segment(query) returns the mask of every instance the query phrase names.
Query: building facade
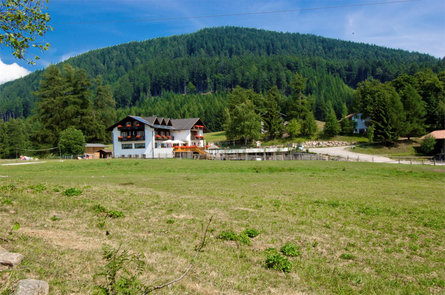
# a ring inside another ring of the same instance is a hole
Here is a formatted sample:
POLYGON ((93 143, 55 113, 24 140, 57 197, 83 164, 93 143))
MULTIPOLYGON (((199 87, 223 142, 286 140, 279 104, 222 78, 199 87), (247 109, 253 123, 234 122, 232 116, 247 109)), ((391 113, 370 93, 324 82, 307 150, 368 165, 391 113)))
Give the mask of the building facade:
POLYGON ((113 146, 113 156, 117 158, 125 157, 144 158, 172 158, 174 155, 173 151, 175 147, 205 147, 205 141, 203 132, 206 128, 200 118, 180 119, 173 119, 154 116, 148 117, 128 116, 106 129, 112 132, 113 146))

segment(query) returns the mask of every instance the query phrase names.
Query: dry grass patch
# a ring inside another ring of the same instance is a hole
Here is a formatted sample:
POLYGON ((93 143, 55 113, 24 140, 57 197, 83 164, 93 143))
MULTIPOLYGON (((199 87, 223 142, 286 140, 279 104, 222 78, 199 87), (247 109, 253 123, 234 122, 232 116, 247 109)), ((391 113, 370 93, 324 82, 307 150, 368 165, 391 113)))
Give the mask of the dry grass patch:
POLYGON ((50 162, 41 165, 11 166, 0 167, 0 175, 10 175, 0 179, 0 237, 5 237, 7 241, 0 240, 0 245, 26 255, 23 264, 15 269, 1 271, 0 295, 21 278, 30 277, 48 280, 53 294, 90 294, 97 283, 93 277, 103 267, 102 248, 104 244, 120 247, 140 257, 144 264, 139 280, 148 285, 160 284, 181 274, 188 265, 200 240, 208 218, 213 215, 214 220, 210 227, 207 244, 189 275, 171 288, 160 290, 159 294, 252 294, 415 293, 444 292, 444 255, 445 205, 442 192, 436 188, 443 186, 445 168, 437 167, 384 165, 367 163, 307 162, 235 162, 168 160, 115 160, 109 161, 80 161, 50 162), (272 248, 279 249, 288 242, 297 246, 302 255, 288 258, 294 265, 288 274, 265 268, 265 249, 272 248), (261 234, 251 239, 251 245, 236 241, 226 241, 217 238, 220 232, 231 229, 239 236, 248 228, 256 228, 261 234), (69 196, 63 193, 70 188, 80 189, 82 194, 69 196), (109 212, 123 212, 119 217, 111 217, 109 212), (19 230, 12 230, 15 223, 20 225, 19 230))

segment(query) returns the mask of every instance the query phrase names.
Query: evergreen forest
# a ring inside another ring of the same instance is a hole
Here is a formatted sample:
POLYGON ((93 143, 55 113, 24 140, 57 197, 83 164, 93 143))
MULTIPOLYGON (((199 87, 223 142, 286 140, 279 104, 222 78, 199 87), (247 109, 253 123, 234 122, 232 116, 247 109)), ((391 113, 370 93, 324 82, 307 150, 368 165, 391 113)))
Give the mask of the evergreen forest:
MULTIPOLYGON (((424 54, 297 33, 283 33, 247 28, 221 27, 204 29, 191 34, 153 39, 142 42, 133 42, 87 52, 41 71, 37 71, 23 78, 0 85, 0 115, 3 122, 0 128, 0 136, 6 133, 7 125, 19 120, 33 146, 54 146, 60 132, 69 127, 75 127, 83 132, 87 141, 108 141, 104 129, 112 122, 127 115, 156 115, 175 118, 200 117, 211 131, 227 130, 230 138, 230 118, 234 119, 236 101, 255 110, 249 118, 266 122, 267 135, 271 138, 281 136, 285 131, 281 125, 286 120, 295 128, 287 134, 311 135, 314 126, 304 126, 315 119, 329 122, 327 136, 350 131, 352 126, 337 126, 336 120, 355 110, 370 115, 376 139, 386 142, 403 135, 416 136, 428 130, 443 127, 445 59, 440 59, 424 54), (377 112, 382 104, 387 105, 396 116, 377 112), (389 132, 379 125, 382 120, 394 123, 389 132), (382 97, 380 102, 370 99, 372 95, 382 97), (52 118, 49 114, 59 113, 59 118, 52 118), (408 123, 397 123, 412 117, 408 123)), ((253 134, 239 139, 256 138, 253 134)))

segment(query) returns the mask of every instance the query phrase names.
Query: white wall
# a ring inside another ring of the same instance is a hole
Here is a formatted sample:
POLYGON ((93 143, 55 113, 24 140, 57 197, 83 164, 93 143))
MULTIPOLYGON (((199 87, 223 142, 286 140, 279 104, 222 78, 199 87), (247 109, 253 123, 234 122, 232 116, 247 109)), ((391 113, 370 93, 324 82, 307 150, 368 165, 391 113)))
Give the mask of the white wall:
POLYGON ((173 148, 156 148, 154 151, 154 158, 173 158, 173 148))
POLYGON ((142 158, 145 153, 145 158, 152 158, 153 156, 154 131, 150 126, 145 125, 145 141, 119 141, 119 137, 121 133, 116 126, 112 131, 113 137, 113 155, 115 158, 119 158, 123 156, 127 157, 131 156, 134 157, 137 155, 142 158), (137 143, 145 143, 145 149, 135 149, 134 146, 137 143), (122 149, 122 144, 132 144, 134 148, 130 149, 122 149))
POLYGON ((190 137, 191 131, 189 130, 175 130, 170 133, 174 136, 175 141, 176 140, 178 140, 186 142, 186 145, 190 145, 190 137))
POLYGON ((358 113, 350 119, 356 122, 356 124, 355 128, 354 133, 360 133, 360 130, 362 130, 366 131, 367 129, 366 123, 369 119, 368 118, 364 119, 363 120, 362 113, 358 113))

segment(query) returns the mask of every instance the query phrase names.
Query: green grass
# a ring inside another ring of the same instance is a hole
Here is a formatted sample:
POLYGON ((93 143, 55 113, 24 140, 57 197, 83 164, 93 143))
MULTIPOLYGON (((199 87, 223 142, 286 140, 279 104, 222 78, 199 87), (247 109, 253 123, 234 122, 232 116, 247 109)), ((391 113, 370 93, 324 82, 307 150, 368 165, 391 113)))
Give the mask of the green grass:
POLYGON ((364 143, 360 144, 352 149, 352 151, 359 153, 377 155, 385 156, 390 157, 413 157, 417 156, 415 149, 416 146, 420 145, 414 141, 402 140, 397 142, 392 146, 385 146, 381 144, 375 143, 369 144, 371 143, 364 143))
POLYGON ((157 294, 297 294, 425 294, 445 292, 445 239, 445 202, 443 194, 445 167, 434 166, 312 161, 268 161, 254 162, 113 159, 85 161, 49 161, 43 164, 0 167, 0 186, 0 238, 0 246, 25 255, 25 260, 16 268, 2 271, 0 275, 0 293, 12 288, 19 279, 32 277, 48 281, 51 286, 51 294, 89 294, 97 283, 93 277, 104 264, 102 257, 102 244, 118 246, 140 257, 145 262, 140 280, 147 285, 157 285, 177 277, 185 270, 193 256, 209 217, 214 216, 206 246, 188 276, 171 287, 160 290, 157 294), (267 267, 266 260, 280 260, 266 251, 271 248, 279 249, 287 243, 293 244, 299 255, 288 257, 290 267, 276 269, 267 267), (261 233, 247 243, 217 238, 221 232, 233 231, 237 235, 252 227, 261 233), (77 188, 82 194, 68 196, 63 193, 70 188, 77 188), (121 212, 119 219, 108 217, 107 212, 121 212))
POLYGON ((227 140, 225 135, 225 131, 219 131, 217 132, 205 133, 205 139, 207 143, 213 143, 217 144, 218 142, 225 141, 227 140))

